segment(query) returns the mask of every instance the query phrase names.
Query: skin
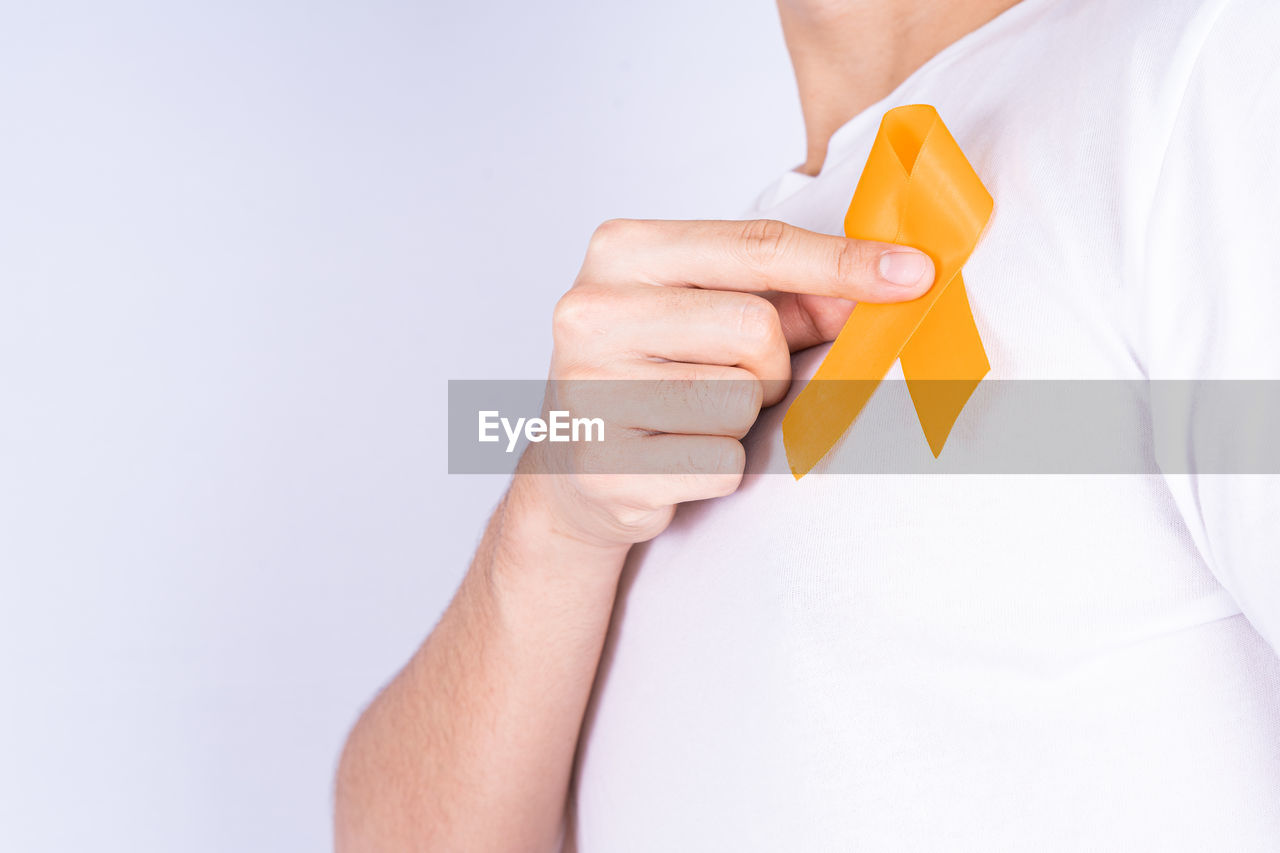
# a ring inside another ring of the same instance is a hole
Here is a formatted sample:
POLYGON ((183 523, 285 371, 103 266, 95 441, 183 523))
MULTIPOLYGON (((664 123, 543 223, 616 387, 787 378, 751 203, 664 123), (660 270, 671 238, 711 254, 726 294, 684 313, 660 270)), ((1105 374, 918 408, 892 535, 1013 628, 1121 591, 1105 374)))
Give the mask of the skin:
MULTIPOLYGON (((620 573, 630 546, 660 534, 681 502, 723 496, 738 488, 745 459, 740 441, 764 407, 783 398, 790 380, 790 353, 834 339, 856 301, 888 302, 916 298, 932 284, 932 262, 909 248, 820 235, 776 222, 646 222, 615 220, 597 228, 576 281, 555 308, 551 379, 694 379, 657 404, 636 406, 620 400, 605 406, 606 434, 627 434, 627 452, 663 471, 660 475, 591 474, 591 459, 533 443, 490 521, 470 568, 441 620, 403 669, 367 708, 349 736, 337 774, 335 838, 338 851, 544 851, 557 849, 562 835, 575 749, 613 608, 620 573), (715 386, 739 389, 710 405, 695 383, 705 380, 744 379, 715 386)), ((804 172, 817 173, 831 133, 856 113, 880 99, 937 51, 1014 3, 988 0, 779 0, 780 17, 797 76, 808 138, 804 172)), ((574 399, 556 399, 555 407, 575 410, 574 399)))
POLYGON ((807 137, 806 159, 798 171, 816 176, 824 161, 829 137, 849 119, 889 94, 928 59, 963 36, 1015 5, 1018 0, 778 0, 781 24, 796 75, 807 137))

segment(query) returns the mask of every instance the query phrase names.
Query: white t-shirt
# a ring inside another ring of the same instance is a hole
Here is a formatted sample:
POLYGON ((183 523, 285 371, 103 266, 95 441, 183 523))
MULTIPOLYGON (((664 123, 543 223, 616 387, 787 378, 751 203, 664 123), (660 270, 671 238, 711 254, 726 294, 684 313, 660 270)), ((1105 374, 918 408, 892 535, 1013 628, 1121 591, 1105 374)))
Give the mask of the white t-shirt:
MULTIPOLYGON (((733 497, 683 506, 669 530, 630 559, 579 752, 572 837, 581 852, 689 850, 1045 850, 1280 851, 1280 480, 1259 476, 886 476, 749 474, 782 453, 779 425, 786 403, 766 411, 747 441, 749 475, 733 497)), ((1280 378, 1280 1, 1266 0, 1027 0, 934 57, 895 92, 838 130, 820 176, 785 175, 750 212, 837 234, 881 116, 894 105, 933 103, 994 196, 996 214, 963 275, 995 379, 1280 378)), ((826 347, 795 356, 796 379, 812 375, 826 347)), ((967 409, 950 440, 965 442, 967 409)))

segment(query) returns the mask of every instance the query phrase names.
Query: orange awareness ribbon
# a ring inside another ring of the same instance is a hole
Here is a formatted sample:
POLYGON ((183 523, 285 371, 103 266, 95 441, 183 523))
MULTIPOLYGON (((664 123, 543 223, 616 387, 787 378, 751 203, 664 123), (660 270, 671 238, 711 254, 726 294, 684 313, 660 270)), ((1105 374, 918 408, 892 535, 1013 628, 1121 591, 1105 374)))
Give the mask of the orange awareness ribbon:
POLYGON ((782 425, 784 445, 792 472, 798 480, 820 461, 851 425, 894 362, 899 359, 915 409, 935 459, 941 451, 956 419, 990 366, 976 327, 960 272, 977 243, 993 210, 993 200, 933 107, 915 104, 891 109, 884 117, 844 220, 846 237, 910 245, 927 253, 935 263, 935 283, 922 297, 901 304, 858 303, 812 379, 786 412, 782 425))

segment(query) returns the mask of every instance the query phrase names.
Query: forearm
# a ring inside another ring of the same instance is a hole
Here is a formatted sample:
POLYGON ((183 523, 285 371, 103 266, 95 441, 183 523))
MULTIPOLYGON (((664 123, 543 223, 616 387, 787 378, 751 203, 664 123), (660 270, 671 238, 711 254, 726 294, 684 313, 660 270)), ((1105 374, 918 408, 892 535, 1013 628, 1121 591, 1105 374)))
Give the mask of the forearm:
POLYGON ((778 222, 647 222, 614 220, 596 229, 575 284, 556 304, 546 409, 591 413, 607 426, 611 446, 531 444, 507 498, 491 520, 479 552, 457 595, 426 643, 363 716, 350 737, 339 771, 336 826, 339 850, 546 850, 560 834, 575 749, 617 590, 618 577, 630 543, 649 541, 669 525, 679 504, 724 496, 738 489, 746 464, 742 439, 762 409, 784 398, 790 379, 790 353, 834 338, 858 302, 899 302, 920 297, 933 282, 930 258, 900 245, 859 241, 810 232, 778 222), (592 380, 623 380, 607 394, 592 380))
POLYGON ((517 483, 493 516, 468 574, 435 630, 403 670, 365 712, 350 736, 339 768, 335 831, 339 850, 547 850, 559 836, 577 739, 610 617, 625 546, 589 546, 557 530, 555 523, 517 483))

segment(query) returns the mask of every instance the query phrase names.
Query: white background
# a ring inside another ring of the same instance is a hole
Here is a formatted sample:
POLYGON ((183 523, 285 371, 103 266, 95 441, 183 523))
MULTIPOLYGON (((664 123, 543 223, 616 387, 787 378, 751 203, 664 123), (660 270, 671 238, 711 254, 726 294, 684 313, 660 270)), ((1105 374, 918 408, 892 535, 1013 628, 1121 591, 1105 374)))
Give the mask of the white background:
POLYGON ((798 110, 774 8, 765 0, 649 0, 626 3, 153 2, 0 2, 0 810, 0 851, 302 851, 328 848, 332 775, 343 737, 361 707, 409 655, 447 604, 502 481, 447 476, 443 429, 447 378, 536 378, 546 370, 549 309, 571 280, 593 225, 608 217, 731 217, 803 153, 798 110))

